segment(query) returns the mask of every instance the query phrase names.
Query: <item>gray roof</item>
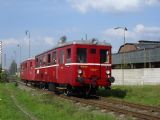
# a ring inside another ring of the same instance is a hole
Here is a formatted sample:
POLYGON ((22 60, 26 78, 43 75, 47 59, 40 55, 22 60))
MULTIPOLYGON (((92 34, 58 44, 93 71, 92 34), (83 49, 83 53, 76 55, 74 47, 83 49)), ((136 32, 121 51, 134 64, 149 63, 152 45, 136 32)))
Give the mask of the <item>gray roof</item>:
POLYGON ((98 45, 107 46, 111 46, 111 44, 106 42, 107 41, 104 41, 102 42, 95 39, 90 39, 92 40, 77 40, 73 41, 65 42, 60 41, 56 46, 53 46, 53 48, 43 52, 37 55, 38 56, 44 53, 51 51, 51 50, 66 46, 74 44, 81 44, 85 45, 83 44, 88 45, 98 45))

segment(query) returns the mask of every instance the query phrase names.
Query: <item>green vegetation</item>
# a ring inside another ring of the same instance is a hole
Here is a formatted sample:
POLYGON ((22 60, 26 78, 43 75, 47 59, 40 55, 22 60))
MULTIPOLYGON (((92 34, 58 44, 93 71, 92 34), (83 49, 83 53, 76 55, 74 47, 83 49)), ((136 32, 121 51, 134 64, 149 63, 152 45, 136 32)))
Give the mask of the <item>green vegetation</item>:
POLYGON ((103 96, 106 96, 112 98, 116 98, 126 101, 130 102, 143 104, 150 105, 160 106, 160 85, 145 85, 143 86, 114 86, 113 85, 112 90, 108 90, 106 91, 103 89, 100 90, 99 94, 103 96))
POLYGON ((12 99, 11 100, 11 95, 7 92, 5 88, 7 86, 4 86, 5 84, 0 83, 0 120, 12 120, 12 118, 16 120, 16 119, 19 120, 28 120, 29 118, 25 116, 17 109, 16 105, 14 105, 12 99))
POLYGON ((56 97, 52 95, 45 94, 37 91, 38 90, 30 90, 23 88, 19 87, 15 87, 14 84, 7 84, 1 83, 0 86, 0 120, 26 120, 30 119, 45 120, 108 120, 114 120, 114 119, 111 115, 107 115, 99 112, 94 112, 90 110, 84 109, 80 109, 78 105, 77 106, 72 103, 62 99, 56 97))
POLYGON ((17 64, 15 60, 13 60, 9 68, 9 71, 10 75, 16 75, 17 69, 17 64))
MULTIPOLYGON (((21 86, 17 87, 13 84, 9 83, 5 84, 6 83, 0 83, 0 120, 27 120, 31 119, 40 120, 53 120, 51 119, 58 120, 108 120, 114 120, 113 116, 98 112, 93 111, 84 107, 79 107, 79 105, 75 105, 74 103, 58 98, 53 95, 46 94, 38 91, 39 90, 35 90, 29 89, 25 87, 22 88, 21 86)), ((107 90, 101 89, 98 93, 102 95, 114 99, 118 99, 131 102, 150 105, 160 105, 160 86, 156 85, 158 86, 113 86, 112 90, 107 90)))

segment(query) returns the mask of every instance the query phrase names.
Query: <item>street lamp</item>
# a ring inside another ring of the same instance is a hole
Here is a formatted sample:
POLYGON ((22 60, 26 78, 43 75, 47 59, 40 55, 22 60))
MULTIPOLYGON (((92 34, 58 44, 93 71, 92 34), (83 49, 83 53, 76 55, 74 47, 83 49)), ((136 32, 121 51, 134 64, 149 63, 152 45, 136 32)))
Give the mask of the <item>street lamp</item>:
POLYGON ((117 27, 113 29, 116 29, 114 30, 120 29, 124 30, 124 46, 126 42, 125 33, 128 29, 125 27, 117 27))
MULTIPOLYGON (((125 50, 123 49, 122 53, 123 51, 123 67, 121 64, 122 73, 123 71, 122 75, 123 79, 122 77, 123 83, 124 86, 124 73, 125 59, 125 50)), ((124 41, 123 45, 124 43, 123 47, 125 45, 126 41, 126 37, 125 33, 128 29, 125 27, 118 27, 114 28, 115 30, 120 29, 122 29, 124 32, 124 40, 123 43, 124 41)))
POLYGON ((29 59, 30 57, 30 33, 27 29, 26 31, 26 36, 28 36, 29 44, 29 59))
POLYGON ((17 68, 17 61, 16 63, 17 59, 16 58, 17 54, 15 50, 13 51, 15 63, 14 69, 15 73, 16 76, 17 68))
POLYGON ((1 56, 0 60, 0 64, 1 66, 0 67, 2 68, 2 41, 0 41, 0 58, 1 56))

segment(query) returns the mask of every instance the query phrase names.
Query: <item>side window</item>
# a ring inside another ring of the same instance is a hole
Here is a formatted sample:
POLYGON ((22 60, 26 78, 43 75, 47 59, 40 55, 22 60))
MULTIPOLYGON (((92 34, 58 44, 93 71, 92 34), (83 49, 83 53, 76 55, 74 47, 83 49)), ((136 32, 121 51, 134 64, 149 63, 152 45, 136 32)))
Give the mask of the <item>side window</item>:
POLYGON ((40 66, 39 65, 39 61, 37 57, 36 59, 36 67, 40 66))
POLYGON ((102 49, 100 51, 100 63, 107 63, 108 61, 108 50, 102 49))
POLYGON ((64 50, 61 50, 60 53, 60 64, 64 64, 64 50))
POLYGON ((47 56, 45 54, 43 57, 43 65, 46 65, 47 60, 46 59, 47 56))
POLYGON ((66 62, 68 63, 71 63, 71 49, 69 49, 71 48, 67 49, 67 57, 66 60, 67 58, 66 62))
POLYGON ((25 69, 27 69, 27 61, 25 64, 25 69))
POLYGON ((41 67, 42 63, 42 57, 40 57, 40 64, 39 64, 41 67))
POLYGON ((56 52, 55 50, 52 54, 53 64, 56 64, 57 63, 56 52))
POLYGON ((48 64, 49 66, 51 62, 51 55, 50 52, 47 56, 48 64))
POLYGON ((77 62, 80 63, 86 63, 87 61, 87 49, 85 48, 77 48, 77 62))
POLYGON ((30 69, 32 66, 32 62, 30 62, 30 69))

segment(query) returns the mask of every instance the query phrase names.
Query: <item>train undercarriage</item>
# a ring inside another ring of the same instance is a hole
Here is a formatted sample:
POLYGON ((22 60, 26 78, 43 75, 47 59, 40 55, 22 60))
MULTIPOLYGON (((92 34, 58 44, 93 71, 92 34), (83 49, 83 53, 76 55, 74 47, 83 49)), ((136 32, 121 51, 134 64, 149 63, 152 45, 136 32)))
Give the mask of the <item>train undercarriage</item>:
POLYGON ((68 84, 64 84, 52 83, 44 82, 36 81, 32 81, 24 80, 22 81, 26 83, 26 85, 30 85, 41 89, 47 89, 47 90, 55 92, 57 94, 63 94, 67 96, 78 96, 87 97, 91 96, 96 95, 96 93, 98 89, 98 87, 96 86, 92 86, 91 84, 87 84, 79 86, 72 86, 68 84))

